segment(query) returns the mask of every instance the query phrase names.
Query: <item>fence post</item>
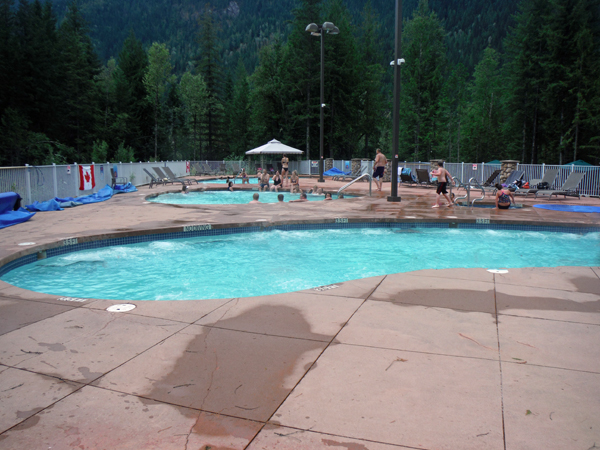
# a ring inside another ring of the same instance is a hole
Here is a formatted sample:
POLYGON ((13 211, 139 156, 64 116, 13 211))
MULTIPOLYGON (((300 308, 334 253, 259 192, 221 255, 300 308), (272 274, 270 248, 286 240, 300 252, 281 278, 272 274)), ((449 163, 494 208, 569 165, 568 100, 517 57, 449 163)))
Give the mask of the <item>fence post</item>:
POLYGON ((52 163, 53 183, 53 189, 54 197, 58 197, 57 180, 57 171, 56 164, 54 163, 52 163))
POLYGON ((485 182, 484 172, 485 168, 485 164, 483 161, 481 164, 481 183, 485 182))
POLYGON ((31 204, 32 202, 31 189, 31 183, 30 168, 29 164, 25 164, 26 168, 26 184, 27 184, 26 188, 27 204, 31 204))
POLYGON ((464 177, 464 162, 462 162, 461 165, 461 181, 464 183, 465 182, 464 177))
POLYGON ((74 171, 72 172, 72 176, 73 174, 75 178, 73 179, 75 180, 74 184, 75 188, 75 192, 74 197, 76 198, 79 194, 79 174, 78 165, 76 162, 72 165, 74 165, 74 171))

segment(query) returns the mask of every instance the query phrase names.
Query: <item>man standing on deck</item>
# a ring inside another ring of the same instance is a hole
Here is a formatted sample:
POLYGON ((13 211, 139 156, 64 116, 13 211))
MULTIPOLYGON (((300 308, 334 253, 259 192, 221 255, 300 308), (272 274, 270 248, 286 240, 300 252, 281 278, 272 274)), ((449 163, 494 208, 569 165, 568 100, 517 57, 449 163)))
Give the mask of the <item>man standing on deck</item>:
POLYGON ((378 147, 376 150, 376 157, 374 161, 373 179, 374 179, 377 186, 377 191, 382 191, 382 180, 387 162, 385 155, 381 151, 378 147))
POLYGON ((431 171, 431 176, 437 176, 438 180, 438 185, 436 193, 436 203, 431 208, 440 208, 440 196, 444 195, 448 203, 448 207, 452 206, 453 204, 448 195, 447 188, 448 180, 452 181, 454 179, 451 175, 443 166, 443 162, 439 160, 438 165, 438 169, 431 171))

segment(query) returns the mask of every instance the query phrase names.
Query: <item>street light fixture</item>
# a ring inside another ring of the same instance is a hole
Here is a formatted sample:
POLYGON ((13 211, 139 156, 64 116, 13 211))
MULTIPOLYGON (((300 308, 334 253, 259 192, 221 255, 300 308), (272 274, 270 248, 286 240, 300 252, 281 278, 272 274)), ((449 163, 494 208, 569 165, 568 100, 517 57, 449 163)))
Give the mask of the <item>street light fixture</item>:
POLYGON ((399 118, 400 96, 401 83, 400 76, 400 65, 406 61, 400 57, 401 53, 401 39, 402 17, 402 0, 396 0, 395 35, 395 56, 390 65, 394 67, 394 77, 393 133, 392 141, 393 149, 393 155, 391 171, 391 195, 386 199, 390 202, 400 202, 401 198, 398 194, 398 164, 399 142, 399 118))
POLYGON ((320 75, 320 149, 319 172, 319 177, 318 182, 324 182, 323 174, 324 164, 323 158, 324 148, 324 110, 325 106, 324 99, 324 35, 326 31, 329 34, 339 34, 339 29, 331 22, 325 22, 321 25, 319 25, 312 23, 307 26, 305 31, 309 32, 314 36, 320 36, 321 40, 321 52, 320 75))

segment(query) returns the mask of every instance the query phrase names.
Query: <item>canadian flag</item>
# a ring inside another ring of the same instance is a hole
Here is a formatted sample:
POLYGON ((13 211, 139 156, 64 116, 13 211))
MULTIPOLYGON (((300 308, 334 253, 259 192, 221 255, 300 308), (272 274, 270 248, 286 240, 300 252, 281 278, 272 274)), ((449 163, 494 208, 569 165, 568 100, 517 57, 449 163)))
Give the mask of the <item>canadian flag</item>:
POLYGON ((79 171, 80 185, 79 190, 92 190, 95 186, 94 169, 94 165, 79 165, 79 171))

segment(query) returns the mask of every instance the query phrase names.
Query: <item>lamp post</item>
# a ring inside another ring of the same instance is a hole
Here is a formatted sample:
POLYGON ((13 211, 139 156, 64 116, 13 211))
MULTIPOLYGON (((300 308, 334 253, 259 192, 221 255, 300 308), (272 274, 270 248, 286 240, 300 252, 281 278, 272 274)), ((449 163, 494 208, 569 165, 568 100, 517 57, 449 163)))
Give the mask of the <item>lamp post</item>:
POLYGON ((325 22, 321 25, 319 25, 312 23, 307 26, 305 31, 309 32, 314 36, 320 36, 321 44, 320 80, 320 149, 319 172, 319 177, 318 182, 324 182, 323 174, 324 168, 324 162, 323 158, 324 148, 324 107, 326 106, 324 102, 324 36, 325 32, 332 34, 339 34, 339 29, 331 22, 325 22))
POLYGON ((402 15, 402 0, 396 0, 395 44, 395 59, 389 64, 394 66, 394 95, 393 118, 393 138, 392 136, 393 150, 392 168, 391 179, 391 195, 386 199, 390 202, 400 202, 402 198, 398 196, 398 170, 399 128, 399 113, 400 91, 400 65, 406 61, 400 58, 401 52, 401 37, 402 15))

